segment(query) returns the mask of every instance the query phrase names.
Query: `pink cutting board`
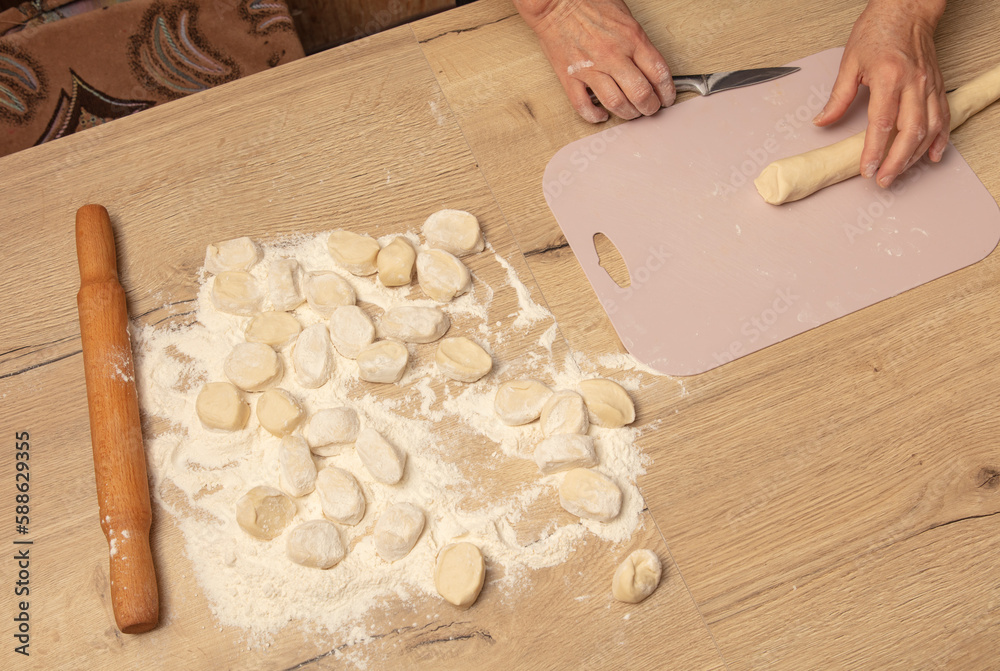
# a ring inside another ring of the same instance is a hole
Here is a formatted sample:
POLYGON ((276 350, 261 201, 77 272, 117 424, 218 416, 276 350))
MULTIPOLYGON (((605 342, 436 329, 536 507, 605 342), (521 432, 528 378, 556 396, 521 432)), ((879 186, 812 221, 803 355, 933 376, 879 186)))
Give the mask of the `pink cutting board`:
POLYGON ((860 176, 783 207, 767 205, 751 183, 767 163, 840 140, 865 128, 867 95, 856 101, 847 118, 831 128, 817 129, 810 122, 826 102, 843 50, 834 48, 795 62, 801 71, 774 81, 692 100, 567 145, 549 161, 543 183, 546 200, 628 352, 662 373, 684 376, 703 372, 982 260, 1000 240, 1000 208, 956 149, 950 145, 941 163, 918 162, 887 191, 860 176), (600 265, 593 236, 603 232, 617 247, 628 269, 632 286, 620 288, 600 265))

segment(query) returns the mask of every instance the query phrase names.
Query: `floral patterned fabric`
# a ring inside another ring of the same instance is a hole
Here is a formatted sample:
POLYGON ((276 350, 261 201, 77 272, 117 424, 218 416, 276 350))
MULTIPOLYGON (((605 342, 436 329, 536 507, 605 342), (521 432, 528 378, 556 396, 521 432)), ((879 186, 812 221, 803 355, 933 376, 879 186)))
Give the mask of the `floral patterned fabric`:
POLYGON ((299 58, 304 54, 284 0, 79 0, 69 3, 52 0, 36 0, 0 13, 0 156, 65 136, 299 58))

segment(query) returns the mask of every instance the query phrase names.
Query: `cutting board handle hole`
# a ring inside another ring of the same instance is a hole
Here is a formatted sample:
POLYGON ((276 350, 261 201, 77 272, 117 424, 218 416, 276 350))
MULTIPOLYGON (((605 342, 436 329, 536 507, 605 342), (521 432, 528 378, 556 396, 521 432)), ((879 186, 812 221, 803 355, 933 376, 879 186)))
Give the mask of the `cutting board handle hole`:
POLYGON ((594 234, 593 238, 595 249, 599 259, 599 264, 617 285, 621 288, 628 288, 631 284, 629 272, 622 256, 614 244, 605 234, 599 232, 594 234))

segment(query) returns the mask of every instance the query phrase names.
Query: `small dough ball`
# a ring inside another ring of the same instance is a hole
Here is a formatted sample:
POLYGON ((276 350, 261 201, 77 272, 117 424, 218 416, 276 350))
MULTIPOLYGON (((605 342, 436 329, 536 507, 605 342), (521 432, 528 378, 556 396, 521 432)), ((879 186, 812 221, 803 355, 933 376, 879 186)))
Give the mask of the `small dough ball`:
POLYGON ((589 421, 596 426, 611 428, 619 428, 631 423, 635 420, 635 412, 634 405, 627 391, 616 382, 606 379, 593 379, 580 382, 580 388, 589 412, 589 421))
POLYGON ((380 250, 378 242, 371 237, 344 230, 335 230, 328 236, 328 250, 332 258, 352 274, 360 276, 367 276, 373 274, 377 271, 377 256, 380 250))
POLYGON ((279 535, 294 517, 296 510, 295 505, 289 497, 278 489, 268 486, 255 486, 236 502, 236 522, 250 535, 263 540, 271 540, 279 535))
POLYGON ((380 250, 377 257, 378 278, 385 287, 396 287, 406 285, 411 282, 416 257, 416 253, 409 241, 402 237, 396 237, 387 245, 380 250))
POLYGON ((587 468, 597 465, 598 461, 596 456, 593 438, 587 435, 571 434, 558 434, 546 438, 537 445, 534 452, 534 459, 539 468, 540 472, 547 475, 555 472, 577 468, 587 468))
POLYGON ((217 274, 214 279, 211 290, 211 299, 214 306, 220 311, 245 316, 252 315, 260 309, 263 296, 252 275, 244 271, 225 271, 217 274))
POLYGON ((342 277, 338 273, 331 271, 318 271, 306 274, 304 285, 304 292, 306 300, 312 309, 324 317, 329 317, 337 307, 356 304, 356 294, 352 286, 342 277))
POLYGON ((315 412, 309 420, 304 431, 306 439, 313 453, 319 456, 333 456, 340 453, 344 446, 355 442, 360 429, 360 424, 357 413, 349 407, 340 407, 329 409, 323 409, 315 412))
POLYGON ((314 490, 317 471, 309 446, 302 437, 289 435, 283 438, 279 447, 279 481, 281 486, 289 495, 297 497, 305 496, 314 490))
POLYGON ((317 476, 315 486, 320 499, 321 506, 324 516, 334 521, 349 525, 355 525, 363 518, 366 508, 364 495, 355 477, 348 471, 332 466, 328 466, 320 470, 317 476))
POLYGON ((204 385, 196 398, 196 412, 202 424, 209 429, 225 431, 236 431, 241 429, 245 426, 250 414, 249 407, 239 389, 234 385, 228 382, 211 382, 204 385))
POLYGON ((361 351, 356 359, 359 367, 359 377, 363 380, 379 383, 395 383, 400 380, 408 362, 409 356, 407 348, 398 342, 390 340, 381 340, 373 343, 361 351))
POLYGON ((469 212, 451 209, 445 209, 430 215, 423 225, 422 230, 428 246, 446 251, 457 256, 462 256, 481 251, 485 248, 480 225, 477 218, 469 212))
POLYGON ((460 608, 468 608, 477 600, 483 585, 485 576, 485 562, 479 547, 467 542, 461 542, 445 546, 438 555, 434 574, 435 586, 440 596, 450 603, 460 608))
POLYGON ((386 561, 393 562, 403 558, 411 551, 418 539, 425 525, 425 517, 423 511, 416 506, 409 503, 399 503, 385 510, 374 527, 373 539, 376 552, 386 561))
POLYGON ((612 579, 612 593, 615 599, 629 603, 639 603, 652 594, 658 586, 661 578, 662 568, 661 561, 654 551, 646 549, 641 549, 632 552, 617 568, 612 579))
POLYGON ((468 269, 460 259, 445 251, 436 249, 432 249, 419 254, 416 261, 418 282, 421 288, 427 296, 439 302, 447 302, 460 295, 467 293, 472 287, 471 275, 468 269))
POLYGON ((326 520, 310 520, 299 525, 290 531, 286 543, 286 553, 290 560, 305 567, 323 569, 328 569, 341 562, 346 553, 339 532, 334 524, 326 520))
POLYGON ((576 468, 568 472, 559 488, 559 498, 561 506, 567 511, 582 518, 607 523, 619 515, 622 501, 622 493, 618 486, 607 477, 596 471, 583 468, 576 468))
POLYGON ((283 365, 280 358, 272 347, 264 343, 238 343, 224 361, 223 368, 225 374, 230 381, 238 387, 246 391, 260 391, 274 385, 281 379, 283 372, 283 365))
POLYGON ((531 379, 520 379, 505 382, 498 388, 494 403, 495 412, 505 424, 512 426, 524 425, 539 418, 543 407, 553 393, 549 387, 539 381, 531 379))
POLYGON ((278 388, 273 388, 263 392, 257 401, 256 412, 259 423, 266 430, 276 436, 282 437, 292 432, 301 422, 303 415, 303 410, 294 397, 286 391, 278 388))
POLYGON ((459 336, 444 339, 439 343, 435 359, 439 369, 446 377, 463 382, 475 382, 491 371, 493 363, 489 354, 480 346, 466 337, 459 336))
POLYGON ((301 285, 302 271, 298 262, 294 259, 278 259, 271 262, 268 274, 269 297, 274 310, 283 311, 293 310, 304 301, 301 285))
POLYGON ((545 436, 566 433, 586 434, 589 428, 589 421, 588 412, 583 397, 578 393, 567 390, 562 390, 554 393, 548 400, 543 407, 540 417, 541 428, 545 436))
POLYGON ((404 305, 391 308, 384 313, 380 322, 380 329, 383 336, 410 343, 425 344, 438 340, 447 332, 450 326, 450 320, 447 314, 435 307, 417 306, 404 305))
POLYGON ((326 383, 330 376, 333 363, 332 351, 328 328, 325 324, 320 323, 310 326, 303 330, 296 340, 292 350, 292 359, 297 381, 305 388, 315 389, 326 383))
POLYGON ((373 477, 380 482, 391 485, 399 482, 403 475, 406 458, 406 454, 390 443, 378 432, 370 428, 365 428, 358 434, 355 444, 355 448, 362 462, 373 477))
POLYGON ((249 237, 241 237, 213 244, 208 245, 206 249, 205 267, 208 272, 215 274, 227 271, 248 271, 261 259, 261 249, 249 237))
POLYGON ((338 352, 343 356, 352 359, 356 359, 361 350, 373 342, 375 337, 375 327, 368 315, 359 307, 351 305, 337 308, 331 316, 329 328, 331 339, 338 352))
POLYGON ((248 342, 264 343, 273 347, 283 347, 293 340, 300 332, 302 327, 295 317, 286 312, 274 311, 256 313, 248 323, 245 330, 245 337, 248 342))

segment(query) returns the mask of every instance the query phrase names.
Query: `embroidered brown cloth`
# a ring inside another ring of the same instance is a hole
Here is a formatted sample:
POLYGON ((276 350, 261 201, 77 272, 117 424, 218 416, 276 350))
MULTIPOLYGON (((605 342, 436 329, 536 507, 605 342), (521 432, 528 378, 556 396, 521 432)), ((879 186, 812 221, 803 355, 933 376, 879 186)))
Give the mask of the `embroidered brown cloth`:
POLYGON ((35 0, 0 13, 0 156, 33 146, 300 58, 304 54, 284 0, 76 0, 35 0))

